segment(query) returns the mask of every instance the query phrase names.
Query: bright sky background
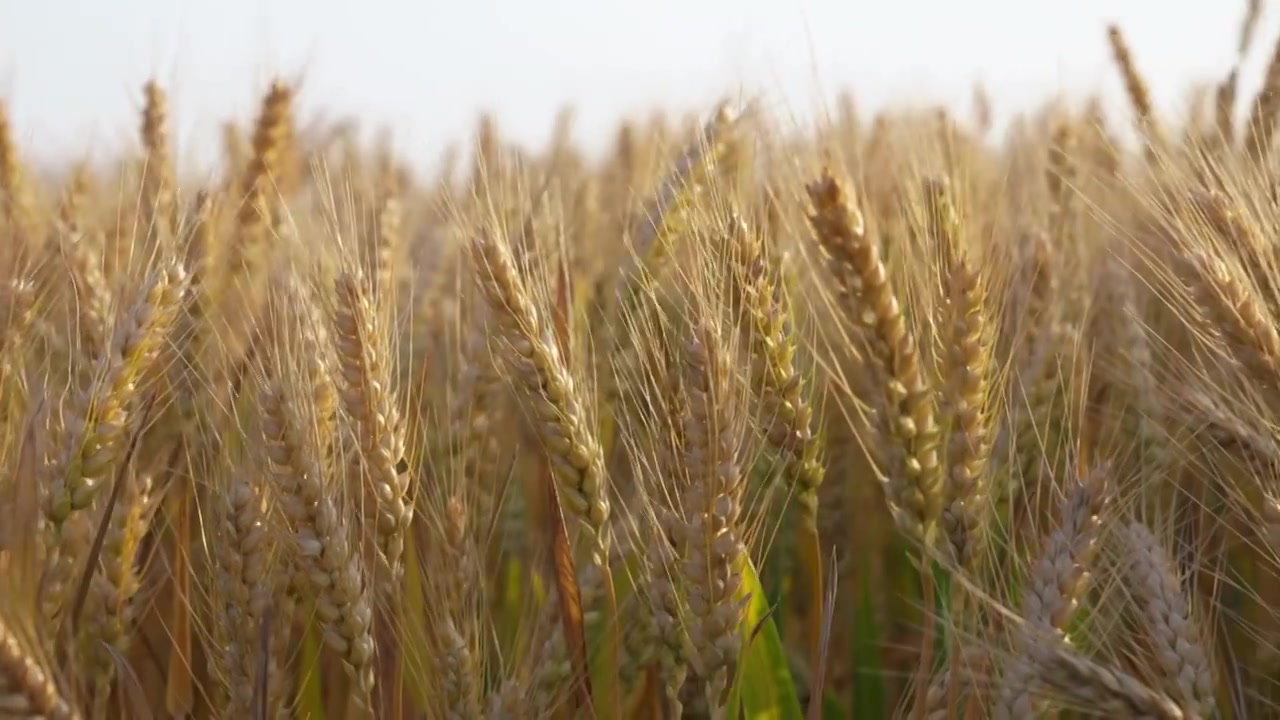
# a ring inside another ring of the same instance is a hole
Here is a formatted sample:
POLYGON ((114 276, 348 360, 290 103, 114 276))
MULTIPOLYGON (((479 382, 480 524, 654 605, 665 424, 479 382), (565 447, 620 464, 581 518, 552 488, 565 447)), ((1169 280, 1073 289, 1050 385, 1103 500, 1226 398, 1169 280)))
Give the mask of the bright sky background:
MULTIPOLYGON (((558 108, 569 102, 577 108, 578 138, 597 146, 611 136, 617 118, 663 105, 678 111, 707 108, 721 92, 761 90, 776 110, 810 117, 842 87, 851 88, 863 108, 913 101, 946 102, 967 111, 975 81, 985 82, 1001 119, 1062 91, 1078 97, 1100 90, 1121 111, 1122 90, 1105 39, 1105 23, 1119 21, 1162 109, 1180 110, 1192 82, 1219 79, 1233 63, 1244 0, 597 0, 41 0, 0 0, 0 96, 7 100, 26 151, 44 160, 77 157, 104 143, 133 142, 143 81, 154 74, 172 92, 175 131, 183 157, 216 157, 219 123, 228 116, 250 119, 271 75, 306 76, 302 108, 359 117, 371 134, 381 126, 393 129, 397 143, 421 168, 433 162, 447 142, 467 138, 480 109, 494 110, 503 132, 530 144, 544 141, 558 108)), ((1253 94, 1275 43, 1280 15, 1264 0, 1264 13, 1244 74, 1244 92, 1253 94)))

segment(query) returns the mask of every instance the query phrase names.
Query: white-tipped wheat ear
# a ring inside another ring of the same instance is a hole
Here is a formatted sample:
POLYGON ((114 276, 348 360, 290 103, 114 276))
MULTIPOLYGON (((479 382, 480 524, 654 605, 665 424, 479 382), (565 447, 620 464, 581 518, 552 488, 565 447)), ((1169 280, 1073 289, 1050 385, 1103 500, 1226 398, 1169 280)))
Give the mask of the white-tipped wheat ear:
POLYGON ((738 522, 744 480, 738 458, 739 430, 730 385, 731 370, 720 339, 710 324, 700 324, 686 351, 687 414, 684 421, 685 457, 689 481, 682 503, 686 516, 681 532, 684 537, 685 556, 682 563, 690 619, 688 631, 691 646, 697 650, 691 662, 704 687, 706 702, 713 717, 722 717, 726 693, 734 676, 742 640, 741 627, 746 604, 739 593, 744 552, 738 522))
POLYGON ((681 716, 683 711, 680 701, 680 692, 684 685, 688 672, 688 662, 691 652, 686 624, 688 609, 679 591, 679 561, 670 538, 679 537, 678 522, 673 513, 659 507, 658 528, 651 536, 650 557, 655 566, 650 575, 648 591, 653 628, 656 638, 656 653, 663 680, 664 693, 675 716, 681 716))

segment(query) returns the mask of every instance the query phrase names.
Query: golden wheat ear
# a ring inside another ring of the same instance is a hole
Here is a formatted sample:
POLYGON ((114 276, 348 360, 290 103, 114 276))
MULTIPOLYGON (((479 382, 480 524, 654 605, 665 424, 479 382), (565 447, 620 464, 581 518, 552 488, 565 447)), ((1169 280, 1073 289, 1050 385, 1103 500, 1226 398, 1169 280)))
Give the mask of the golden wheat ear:
POLYGON ((42 529, 40 475, 48 451, 47 438, 50 408, 48 398, 39 398, 29 412, 13 452, 8 480, 0 485, 0 511, 13 520, 0 525, 0 569, 9 580, 7 591, 2 594, 18 616, 34 615, 38 605, 43 569, 42 557, 44 553, 40 535, 42 529))
POLYGON ((176 180, 169 136, 168 97, 157 81, 151 80, 143 87, 145 102, 140 130, 144 153, 144 165, 140 200, 142 209, 141 227, 147 239, 146 247, 147 251, 170 241, 176 231, 177 214, 176 189, 176 180))
POLYGON ((1278 41, 1265 73, 1263 86, 1254 99, 1245 125, 1244 151, 1247 158, 1262 166, 1269 155, 1274 137, 1277 110, 1280 110, 1280 43, 1278 41))
POLYGON ((393 383, 390 351, 386 346, 390 330, 378 315, 361 277, 349 272, 339 275, 335 286, 334 339, 342 388, 340 395, 348 416, 353 420, 358 443, 361 479, 371 486, 377 514, 375 528, 379 562, 387 591, 395 596, 402 578, 405 537, 413 518, 413 493, 405 456, 406 450, 399 403, 393 383))
POLYGON ((34 641, 25 638, 18 628, 22 625, 21 621, 5 617, 6 613, 0 612, 0 705, 5 713, 17 717, 42 717, 51 720, 79 720, 81 716, 57 682, 48 662, 34 648, 34 641))
POLYGON ((895 287, 882 260, 877 245, 868 237, 862 216, 851 203, 842 184, 828 171, 806 189, 813 209, 809 219, 820 245, 831 259, 831 267, 847 291, 848 314, 872 335, 873 361, 885 383, 878 406, 885 410, 884 422, 890 436, 883 440, 895 444, 897 463, 885 469, 885 484, 894 518, 904 536, 927 542, 940 514, 943 498, 935 395, 921 362, 917 341, 906 320, 895 287))
POLYGON ((0 570, 6 578, 5 588, 0 594, 0 713, 16 717, 45 717, 51 720, 77 720, 81 717, 70 689, 58 676, 45 628, 40 590, 44 568, 41 529, 42 519, 38 483, 47 450, 44 440, 49 419, 47 402, 41 399, 30 412, 16 447, 9 482, 0 483, 0 508, 9 520, 0 532, 0 570))
POLYGON ((1149 85, 1138 69, 1130 48, 1120 28, 1116 25, 1108 25, 1107 34, 1115 62, 1121 73, 1126 91, 1134 112, 1136 127, 1146 143, 1146 154, 1149 159, 1167 146, 1165 133, 1156 115, 1149 85))

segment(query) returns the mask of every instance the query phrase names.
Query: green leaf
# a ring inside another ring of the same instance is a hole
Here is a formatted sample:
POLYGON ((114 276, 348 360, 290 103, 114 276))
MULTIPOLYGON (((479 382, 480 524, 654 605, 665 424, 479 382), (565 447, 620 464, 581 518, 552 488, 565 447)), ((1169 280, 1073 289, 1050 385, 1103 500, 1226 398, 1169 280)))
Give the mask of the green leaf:
POLYGON ((848 718, 854 717, 839 699, 833 694, 829 692, 824 694, 822 709, 822 716, 823 720, 845 720, 848 718))
POLYGON ((868 718, 885 717, 885 689, 882 668, 880 628, 876 621, 873 603, 873 595, 869 576, 864 575, 861 583, 859 600, 854 615, 853 642, 853 664, 854 672, 853 695, 853 712, 849 717, 868 718))
POLYGON ((321 686, 320 667, 321 643, 318 627, 313 623, 308 623, 303 638, 301 665, 303 672, 298 695, 298 706, 299 716, 322 720, 326 716, 323 690, 321 686))
MULTIPOLYGON (((515 647, 519 636, 523 608, 528 599, 524 594, 525 571, 522 563, 513 556, 504 559, 501 571, 499 610, 500 614, 498 626, 504 647, 515 647)), ((545 591, 542 587, 541 577, 535 575, 530 581, 534 598, 540 602, 545 600, 545 591)))
POLYGON ((804 714, 798 698, 780 635, 771 615, 762 586, 751 562, 747 560, 743 565, 743 593, 750 596, 744 626, 749 634, 745 639, 747 643, 730 698, 729 718, 745 717, 764 720, 803 720, 804 714))

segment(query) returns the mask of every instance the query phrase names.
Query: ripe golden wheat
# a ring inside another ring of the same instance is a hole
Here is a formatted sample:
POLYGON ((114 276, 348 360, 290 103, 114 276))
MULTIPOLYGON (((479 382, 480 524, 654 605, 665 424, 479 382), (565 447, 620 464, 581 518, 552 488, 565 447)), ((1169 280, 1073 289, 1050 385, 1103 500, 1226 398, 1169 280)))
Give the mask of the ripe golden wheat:
POLYGON ((990 99, 978 91, 972 121, 942 111, 885 113, 864 124, 849 97, 813 132, 783 133, 759 107, 722 104, 707 121, 624 123, 608 156, 589 160, 571 141, 567 114, 543 153, 508 145, 492 117, 482 120, 468 162, 455 155, 434 178, 414 177, 388 149, 365 150, 346 129, 299 124, 294 86, 272 83, 253 128, 226 123, 222 171, 206 184, 189 183, 175 164, 164 88, 146 83, 139 145, 117 167, 72 166, 58 183, 39 182, 0 104, 0 718, 795 718, 1268 717, 1280 704, 1280 530, 1280 175, 1272 147, 1280 101, 1280 51, 1238 126, 1238 68, 1255 34, 1259 3, 1249 3, 1234 64, 1185 119, 1161 117, 1120 29, 1106 29, 1141 144, 1126 151, 1097 105, 1052 105, 992 138, 990 99))

